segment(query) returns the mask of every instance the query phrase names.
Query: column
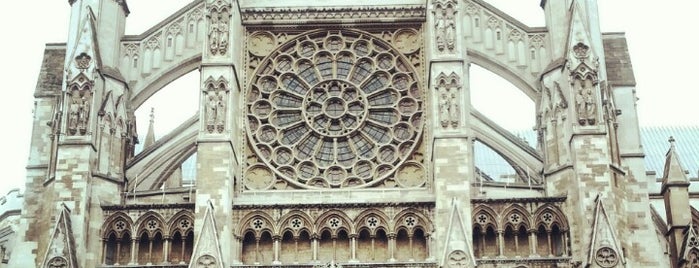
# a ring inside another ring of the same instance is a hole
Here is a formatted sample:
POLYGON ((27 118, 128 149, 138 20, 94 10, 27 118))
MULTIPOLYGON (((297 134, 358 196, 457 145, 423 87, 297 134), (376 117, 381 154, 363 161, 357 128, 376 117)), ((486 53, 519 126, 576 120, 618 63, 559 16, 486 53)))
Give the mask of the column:
POLYGON ((502 230, 498 230, 498 243, 499 257, 503 258, 504 256, 504 231, 502 230))

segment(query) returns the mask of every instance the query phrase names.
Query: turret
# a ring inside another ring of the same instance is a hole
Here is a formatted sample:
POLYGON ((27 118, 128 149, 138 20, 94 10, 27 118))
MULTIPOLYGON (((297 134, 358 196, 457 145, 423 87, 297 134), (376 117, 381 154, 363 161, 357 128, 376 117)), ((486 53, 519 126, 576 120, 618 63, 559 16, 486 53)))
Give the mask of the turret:
POLYGON ((670 242, 670 257, 673 268, 678 268, 681 257, 679 253, 683 251, 683 242, 685 235, 685 229, 690 225, 691 219, 691 213, 689 203, 689 195, 688 190, 690 183, 680 163, 677 151, 676 151, 674 137, 669 137, 670 147, 666 155, 666 159, 662 181, 661 193, 664 199, 668 228, 668 235, 670 242))

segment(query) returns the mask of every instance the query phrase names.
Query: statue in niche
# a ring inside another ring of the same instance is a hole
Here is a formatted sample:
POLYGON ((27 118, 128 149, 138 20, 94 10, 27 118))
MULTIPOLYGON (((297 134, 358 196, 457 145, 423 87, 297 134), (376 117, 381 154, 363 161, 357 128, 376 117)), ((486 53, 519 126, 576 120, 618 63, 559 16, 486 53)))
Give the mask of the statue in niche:
POLYGON ((228 43, 229 35, 229 19, 230 15, 227 7, 212 7, 210 13, 209 17, 210 17, 208 34, 209 40, 209 48, 212 55, 224 55, 226 54, 229 42, 228 43))
POLYGON ((90 108, 90 102, 89 93, 85 92, 81 92, 76 89, 75 88, 71 94, 70 101, 68 109, 68 135, 85 135, 87 131, 90 108))
POLYGON ((210 84, 207 88, 209 89, 205 92, 206 96, 205 110, 205 116, 206 128, 209 133, 223 133, 225 128, 226 112, 226 91, 224 86, 225 82, 221 82, 219 88, 215 88, 213 84, 210 84))
POLYGON ((440 98, 439 99, 439 108, 440 120, 442 127, 446 128, 449 124, 449 112, 450 104, 449 95, 446 87, 442 85, 438 88, 440 98))
POLYGON ((435 29, 436 27, 436 41, 437 47, 439 51, 444 51, 445 48, 451 51, 455 49, 455 31, 456 25, 455 20, 453 14, 451 4, 445 7, 441 7, 441 13, 436 16, 435 29))
POLYGON ((437 78, 439 82, 437 88, 439 99, 439 116, 440 122, 443 128, 448 128, 450 125, 454 128, 458 127, 460 114, 459 99, 459 79, 454 72, 448 76, 441 74, 437 78))
POLYGON ((458 119, 459 107, 457 98, 455 90, 450 90, 449 105, 449 119, 453 127, 457 127, 458 125, 458 119))
POLYGON ((581 81, 579 80, 575 82, 576 98, 577 113, 578 117, 578 121, 580 125, 594 125, 596 116, 596 106, 594 92, 594 85, 590 79, 586 79, 581 81))

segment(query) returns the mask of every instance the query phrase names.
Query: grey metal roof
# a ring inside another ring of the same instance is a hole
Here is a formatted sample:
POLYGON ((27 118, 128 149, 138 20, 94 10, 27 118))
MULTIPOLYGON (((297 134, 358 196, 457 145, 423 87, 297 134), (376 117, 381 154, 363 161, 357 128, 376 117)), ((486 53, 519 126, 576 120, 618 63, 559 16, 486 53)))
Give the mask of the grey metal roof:
POLYGON ((659 126, 657 127, 641 127, 641 139, 645 155, 645 162, 647 171, 655 171, 658 178, 662 177, 665 163, 665 156, 670 146, 668 140, 670 136, 674 136, 676 151, 678 152, 680 164, 689 174, 689 178, 697 178, 699 170, 699 126, 659 126))

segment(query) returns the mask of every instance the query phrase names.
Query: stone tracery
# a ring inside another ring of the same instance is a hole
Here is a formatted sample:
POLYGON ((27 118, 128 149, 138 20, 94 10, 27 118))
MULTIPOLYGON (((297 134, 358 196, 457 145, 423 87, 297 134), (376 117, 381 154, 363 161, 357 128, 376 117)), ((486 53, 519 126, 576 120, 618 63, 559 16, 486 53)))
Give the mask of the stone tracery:
MULTIPOLYGON (((291 184, 304 188, 324 188, 353 187, 376 183, 391 175, 400 167, 405 175, 401 185, 407 187, 420 186, 424 181, 424 169, 420 163, 409 161, 421 137, 423 122, 423 104, 418 78, 407 59, 387 43, 366 33, 348 30, 329 32, 318 31, 302 35, 281 46, 261 64, 252 80, 247 93, 248 131, 252 148, 275 174, 291 184), (411 174, 421 174, 416 182, 411 174)), ((251 182, 247 189, 266 189, 273 181, 251 182)), ((256 164, 257 171, 267 169, 256 164)), ((406 52, 414 48, 402 47, 406 52)))

